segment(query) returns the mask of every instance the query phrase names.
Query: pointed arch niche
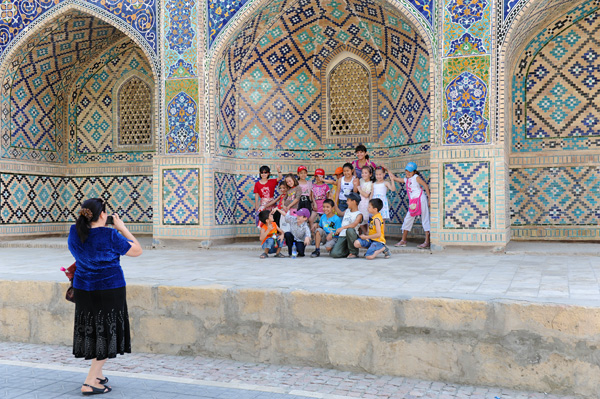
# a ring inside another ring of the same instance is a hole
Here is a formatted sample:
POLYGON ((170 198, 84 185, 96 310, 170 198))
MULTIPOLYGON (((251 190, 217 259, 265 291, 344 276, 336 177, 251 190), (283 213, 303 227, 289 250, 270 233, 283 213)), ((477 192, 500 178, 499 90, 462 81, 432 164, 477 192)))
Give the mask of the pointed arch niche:
POLYGON ((321 87, 322 108, 324 125, 321 127, 325 143, 371 142, 376 140, 375 123, 377 113, 376 106, 376 72, 373 63, 366 60, 346 46, 342 46, 325 59, 325 67, 321 72, 321 82, 325 82, 321 87))

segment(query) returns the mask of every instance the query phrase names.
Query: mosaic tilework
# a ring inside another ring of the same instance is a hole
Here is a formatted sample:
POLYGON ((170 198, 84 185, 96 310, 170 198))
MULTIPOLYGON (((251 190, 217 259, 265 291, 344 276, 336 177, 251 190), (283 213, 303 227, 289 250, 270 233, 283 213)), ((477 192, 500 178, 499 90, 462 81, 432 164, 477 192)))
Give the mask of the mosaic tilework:
POLYGON ((163 170, 163 180, 162 184, 163 200, 163 224, 188 225, 195 225, 199 224, 199 176, 198 169, 175 169, 173 170, 163 170))
POLYGON ((125 222, 146 223, 152 223, 152 176, 113 176, 91 177, 61 177, 14 174, 0 174, 0 223, 23 224, 67 222, 75 222, 81 203, 88 198, 100 197, 105 200, 110 211, 118 213, 125 222))
POLYGON ((581 166, 577 167, 561 167, 510 169, 511 226, 541 225, 575 225, 579 226, 600 224, 600 171, 598 167, 581 166))
POLYGON ((218 0, 207 0, 207 4, 208 16, 207 20, 208 24, 208 42, 209 48, 213 43, 215 38, 232 18, 248 0, 228 0, 224 1, 218 0))
POLYGON ((488 87, 490 62, 490 56, 471 57, 448 59, 444 60, 443 86, 445 90, 445 94, 442 118, 444 126, 444 144, 452 145, 461 144, 484 144, 489 142, 489 91, 488 87))
POLYGON ((490 52, 491 46, 491 1, 487 0, 445 0, 444 19, 443 27, 444 37, 444 45, 443 56, 464 56, 485 54, 490 52))
MULTIPOLYGON (((141 35, 156 54, 157 46, 157 17, 155 0, 115 0, 111 1, 99 0, 85 0, 91 4, 107 11, 128 25, 141 35)), ((52 8, 66 0, 30 0, 26 1, 10 0, 3 0, 2 5, 3 14, 0 20, 0 52, 1 54, 14 38, 23 30, 52 8)))
POLYGON ((251 224, 255 223, 254 201, 254 184, 258 180, 259 176, 238 174, 220 173, 215 173, 214 199, 215 207, 215 220, 217 225, 247 224, 251 224))
MULTIPOLYGON (((600 14, 595 11, 552 33, 542 32, 530 43, 513 79, 513 115, 512 152, 583 150, 599 147, 600 143, 595 136, 600 136, 597 94, 599 90, 600 46, 597 37, 600 30, 600 14), (532 57, 530 51, 537 51, 536 55, 532 57)), ((579 8, 576 13, 582 13, 579 8)))
POLYGON ((48 28, 51 32, 44 31, 33 39, 34 46, 24 46, 23 51, 15 57, 3 77, 1 105, 3 114, 9 114, 11 118, 2 118, 2 157, 45 161, 50 162, 61 162, 65 139, 61 118, 56 119, 55 114, 64 99, 64 87, 68 85, 74 77, 70 72, 76 66, 92 59, 103 46, 124 37, 122 32, 98 19, 79 13, 73 13, 67 17, 58 20, 54 26, 48 28))
POLYGON ((198 152, 199 147, 198 138, 198 107, 196 102, 198 98, 198 83, 196 79, 182 79, 180 80, 168 80, 166 83, 166 97, 165 101, 166 105, 166 137, 167 153, 193 153, 198 152))
POLYGON ((152 153, 146 147, 146 152, 132 150, 127 152, 121 147, 117 148, 117 100, 119 83, 134 75, 144 77, 144 82, 154 89, 154 83, 151 67, 141 49, 128 39, 108 49, 96 58, 91 66, 82 71, 78 77, 69 95, 64 100, 69 102, 67 108, 60 104, 57 108, 57 120, 61 120, 65 107, 68 114, 67 124, 69 143, 69 163, 104 162, 144 162, 152 159, 152 153))
MULTIPOLYGON (((75 125, 70 127, 75 129, 76 135, 75 140, 77 153, 108 152, 113 152, 113 137, 116 137, 115 130, 118 126, 113 126, 113 120, 117 111, 116 107, 118 103, 115 90, 116 82, 131 75, 131 71, 138 71, 147 76, 151 74, 150 66, 139 47, 133 47, 110 58, 110 62, 98 63, 97 67, 91 70, 86 70, 78 80, 76 87, 80 87, 71 94, 70 98, 77 98, 77 101, 70 101, 69 110, 75 125)), ((151 87, 154 88, 154 81, 150 78, 151 87)))
MULTIPOLYGON (((217 134, 218 151, 221 155, 242 157, 257 149, 264 158, 275 152, 277 157, 311 158, 310 150, 317 150, 315 157, 340 157, 333 151, 321 151, 325 119, 321 102, 321 84, 329 56, 343 45, 375 65, 378 100, 377 112, 380 122, 376 128, 376 140, 380 143, 371 147, 400 153, 399 146, 414 146, 407 151, 419 152, 429 139, 429 58, 423 41, 412 26, 392 10, 371 1, 349 1, 347 6, 338 2, 328 3, 315 0, 297 5, 294 13, 286 14, 262 35, 256 35, 257 26, 271 11, 248 22, 245 29, 232 42, 224 60, 219 63, 219 71, 216 79, 219 105, 217 134), (325 24, 324 17, 336 19, 336 24, 325 24), (251 50, 252 42, 258 44, 251 50)), ((350 148, 347 144, 327 145, 327 150, 350 148)))
POLYGON ((451 229, 490 229, 490 162, 463 162, 461 163, 448 163, 444 165, 444 228, 451 229))
POLYGON ((187 78, 196 76, 195 68, 196 69, 198 45, 197 23, 198 19, 197 2, 193 0, 168 0, 164 2, 165 12, 164 65, 167 78, 187 78))
MULTIPOLYGON (((227 24, 235 15, 249 0, 228 0, 224 1, 212 0, 207 0, 208 25, 207 29, 208 35, 208 47, 210 48, 219 34, 227 24)), ((435 0, 400 0, 398 2, 410 9, 414 9, 418 20, 424 22, 424 25, 428 25, 429 29, 433 28, 434 24, 435 4, 435 0)), ((263 9, 268 7, 272 8, 274 4, 267 4, 263 9)), ((259 13, 263 13, 261 9, 259 13)), ((277 3, 278 1, 272 2, 277 3)))

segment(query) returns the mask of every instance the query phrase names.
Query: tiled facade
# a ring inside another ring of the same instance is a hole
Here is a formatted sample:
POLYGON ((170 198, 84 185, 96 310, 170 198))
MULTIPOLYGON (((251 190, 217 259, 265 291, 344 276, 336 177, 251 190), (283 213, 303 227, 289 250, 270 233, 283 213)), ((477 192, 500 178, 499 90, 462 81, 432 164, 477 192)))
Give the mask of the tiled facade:
MULTIPOLYGON (((13 0, 2 2, 0 62, 0 235, 65 233, 82 199, 100 195, 139 232, 152 233, 155 238, 208 239, 255 235, 253 186, 262 163, 292 173, 302 163, 311 171, 322 166, 328 174, 353 156, 354 146, 364 142, 372 158, 400 173, 407 161, 415 161, 430 184, 432 240, 435 245, 504 245, 511 239, 589 239, 598 238, 600 143, 599 64, 600 0, 223 0, 148 0, 144 1, 36 0, 36 9, 26 10, 13 0), (332 111, 360 121, 360 136, 333 127, 332 111), (122 136, 122 126, 139 126, 145 134, 122 136), (137 87, 138 93, 119 97, 120 87, 137 87), (354 99, 362 105, 352 110, 354 99)), ((387 228, 397 235, 408 205, 403 185, 388 194, 392 219, 387 228)))

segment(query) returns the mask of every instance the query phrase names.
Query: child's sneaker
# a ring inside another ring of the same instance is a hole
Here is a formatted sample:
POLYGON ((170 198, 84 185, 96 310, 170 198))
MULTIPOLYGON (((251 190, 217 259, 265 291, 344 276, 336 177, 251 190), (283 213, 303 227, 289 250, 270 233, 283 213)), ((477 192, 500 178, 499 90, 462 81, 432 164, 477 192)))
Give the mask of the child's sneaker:
POLYGON ((388 247, 386 246, 383 252, 385 259, 389 259, 391 256, 391 254, 388 247))
POLYGON ((319 257, 320 255, 320 249, 316 249, 316 250, 312 252, 311 256, 312 258, 319 257))

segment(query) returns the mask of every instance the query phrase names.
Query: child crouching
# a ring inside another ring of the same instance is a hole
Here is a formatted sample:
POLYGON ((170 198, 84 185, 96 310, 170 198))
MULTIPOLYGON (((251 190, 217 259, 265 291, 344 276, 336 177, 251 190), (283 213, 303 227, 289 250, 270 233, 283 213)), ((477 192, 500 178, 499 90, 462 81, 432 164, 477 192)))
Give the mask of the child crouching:
POLYGON ((386 247, 386 243, 384 231, 384 223, 380 212, 383 207, 383 201, 378 198, 369 200, 368 211, 371 216, 368 226, 368 235, 362 234, 354 243, 355 248, 367 248, 366 258, 370 260, 374 259, 378 255, 383 252, 386 259, 390 257, 389 249, 386 247))
POLYGON ((286 257, 280 253, 282 244, 283 242, 284 234, 274 221, 273 215, 273 211, 268 210, 264 210, 259 213, 259 219, 261 223, 260 237, 259 238, 262 244, 262 248, 264 251, 260 256, 261 260, 267 258, 269 253, 276 253, 275 257, 281 258, 286 257))
MULTIPOLYGON (((288 247, 289 256, 292 256, 293 246, 295 243, 298 255, 298 257, 305 257, 305 247, 310 244, 311 238, 311 233, 307 221, 310 215, 310 210, 303 208, 296 211, 296 216, 286 215, 284 219, 290 226, 290 231, 284 234, 285 240, 288 247)), ((276 209, 277 212, 284 214, 282 210, 276 209)))

